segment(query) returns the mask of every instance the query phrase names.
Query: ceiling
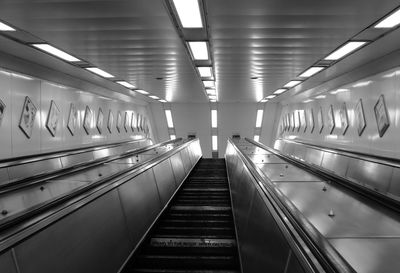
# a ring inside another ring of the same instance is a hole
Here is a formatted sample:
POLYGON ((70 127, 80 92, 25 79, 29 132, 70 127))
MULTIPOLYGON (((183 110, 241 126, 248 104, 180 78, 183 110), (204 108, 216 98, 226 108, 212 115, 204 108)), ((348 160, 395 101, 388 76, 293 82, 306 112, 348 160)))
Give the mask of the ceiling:
MULTIPOLYGON (((398 6, 398 1, 390 0, 373 1, 357 0, 310 0, 306 1, 284 0, 203 0, 205 6, 220 102, 256 102, 280 87, 353 36, 398 6)), ((106 1, 86 0, 10 0, 0 1, 0 19, 5 21, 105 70, 120 79, 128 81, 137 86, 171 102, 208 102, 197 74, 165 4, 165 0, 110 0, 106 1)))

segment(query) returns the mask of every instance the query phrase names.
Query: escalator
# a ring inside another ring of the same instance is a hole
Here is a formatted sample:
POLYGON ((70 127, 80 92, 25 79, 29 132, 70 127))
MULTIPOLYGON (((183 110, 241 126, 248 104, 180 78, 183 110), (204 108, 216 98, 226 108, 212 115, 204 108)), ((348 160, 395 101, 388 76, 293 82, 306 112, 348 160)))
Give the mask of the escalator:
POLYGON ((125 266, 122 272, 224 272, 240 272, 240 267, 231 207, 229 190, 224 159, 201 159, 181 188, 142 244, 125 266))

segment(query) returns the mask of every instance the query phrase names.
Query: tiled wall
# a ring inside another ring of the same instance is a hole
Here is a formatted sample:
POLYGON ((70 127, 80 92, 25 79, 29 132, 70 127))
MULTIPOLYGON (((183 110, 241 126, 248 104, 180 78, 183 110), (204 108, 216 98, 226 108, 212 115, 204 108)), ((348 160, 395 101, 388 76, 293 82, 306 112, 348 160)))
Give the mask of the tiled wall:
POLYGON ((53 83, 26 75, 19 74, 4 70, 0 70, 0 99, 6 106, 0 128, 0 159, 10 158, 20 156, 79 147, 90 145, 126 140, 143 137, 145 133, 129 128, 127 133, 123 127, 120 133, 116 130, 117 114, 120 110, 123 120, 127 111, 130 118, 133 111, 146 117, 150 124, 149 114, 146 107, 99 96, 95 94, 53 83), (30 98, 37 109, 36 117, 30 139, 18 128, 26 95, 30 98), (60 118, 55 135, 53 137, 45 126, 52 99, 60 111, 60 118), (78 120, 75 135, 71 134, 67 127, 71 103, 74 103, 78 110, 78 120), (94 114, 90 124, 89 135, 84 131, 83 124, 86 104, 90 107, 94 114), (100 106, 104 115, 104 122, 101 135, 96 127, 98 113, 100 106), (111 134, 107 128, 107 124, 109 109, 114 113, 114 123, 111 134))
POLYGON ((304 101, 300 103, 291 104, 284 106, 281 113, 279 126, 277 130, 277 138, 281 137, 291 139, 295 139, 327 147, 342 148, 347 150, 397 158, 400 158, 400 147, 399 143, 400 129, 400 67, 392 69, 319 94, 327 97, 322 97, 318 98, 314 95, 311 102, 304 101), (283 130, 283 117, 287 114, 300 110, 305 110, 307 123, 308 127, 304 130, 304 125, 302 124, 300 130, 283 130), (382 138, 379 134, 374 108, 378 100, 382 94, 386 104, 389 121, 389 126, 382 138), (362 100, 366 124, 365 130, 359 136, 356 110, 356 106, 360 99, 362 100), (347 131, 343 135, 342 119, 341 121, 340 110, 344 103, 346 104, 349 124, 347 131), (335 128, 330 134, 328 126, 328 112, 331 104, 332 105, 334 114, 335 124, 335 128), (317 114, 321 106, 322 109, 324 126, 320 134, 317 114), (310 109, 313 109, 315 127, 313 132, 311 132, 310 123, 310 109))

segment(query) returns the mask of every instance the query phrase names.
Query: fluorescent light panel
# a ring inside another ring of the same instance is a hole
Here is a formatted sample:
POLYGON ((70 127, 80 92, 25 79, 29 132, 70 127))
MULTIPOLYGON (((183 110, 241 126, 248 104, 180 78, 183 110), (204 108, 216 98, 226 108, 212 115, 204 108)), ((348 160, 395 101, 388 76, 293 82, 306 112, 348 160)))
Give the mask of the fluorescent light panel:
POLYGON ((203 81, 203 83, 205 87, 206 88, 210 88, 215 87, 215 85, 214 81, 203 81))
POLYGON ((214 89, 206 89, 207 94, 210 95, 216 95, 216 90, 214 89))
POLYGON ((149 97, 156 100, 157 100, 161 99, 160 98, 156 96, 152 95, 150 96, 149 97))
POLYGON ((166 120, 167 118, 167 124, 168 128, 172 128, 174 127, 173 122, 171 110, 165 110, 166 120))
POLYGON ((162 99, 158 100, 163 103, 167 103, 167 101, 162 99))
POLYGON ((352 41, 348 42, 339 48, 323 59, 328 60, 336 60, 340 59, 345 56, 356 50, 362 46, 366 44, 366 42, 364 41, 352 41))
POLYGON ((260 138, 260 136, 258 135, 254 135, 254 139, 253 137, 254 141, 255 141, 259 142, 260 138))
POLYGON ((200 10, 199 4, 198 0, 173 0, 174 5, 183 28, 202 28, 203 26, 200 10))
POLYGON ((373 27, 376 28, 391 28, 396 26, 400 24, 400 9, 397 10, 382 20, 377 24, 373 27))
POLYGON ((198 70, 201 77, 206 77, 204 78, 211 77, 213 76, 212 71, 212 67, 197 67, 198 70))
POLYGON ((46 52, 52 55, 62 59, 69 62, 77 62, 82 61, 67 53, 52 46, 48 44, 33 44, 31 45, 46 52))
POLYGON ((316 66, 315 67, 311 67, 305 71, 301 74, 300 73, 299 77, 303 77, 305 78, 310 77, 314 75, 324 69, 324 67, 320 67, 316 66))
POLYGON ((286 89, 280 88, 282 89, 278 89, 273 93, 277 95, 278 95, 287 91, 287 89, 286 89))
POLYGON ((218 137, 216 135, 212 135, 212 149, 213 151, 217 151, 218 149, 218 137))
POLYGON ((322 99, 326 98, 326 95, 319 95, 314 98, 318 99, 322 99))
POLYGON ((86 69, 92 72, 105 78, 113 78, 114 76, 105 71, 95 67, 90 67, 86 68, 86 69))
POLYGON ((268 101, 268 99, 261 99, 263 100, 259 101, 263 103, 268 101))
POLYGON ((211 127, 213 128, 217 128, 217 110, 211 110, 211 127))
POLYGON ((170 140, 175 140, 176 139, 176 135, 170 135, 170 140))
POLYGON ((15 31, 17 30, 1 22, 0 23, 0 31, 15 31))
POLYGON ((258 111, 257 109, 256 125, 256 128, 260 128, 262 126, 263 114, 263 110, 259 109, 258 111))
POLYGON ((144 90, 136 89, 138 90, 134 90, 134 91, 142 94, 147 95, 150 93, 144 90))
POLYGON ((271 99, 276 97, 276 95, 270 95, 265 98, 267 99, 271 99))
POLYGON ((304 103, 308 103, 314 101, 312 99, 308 99, 304 101, 302 102, 304 103))
POLYGON ((291 81, 284 85, 284 87, 289 88, 291 88, 301 83, 301 81, 296 80, 292 80, 294 81, 291 81))
POLYGON ((127 88, 128 88, 132 89, 136 87, 131 84, 125 81, 117 81, 115 82, 127 88))
POLYGON ((188 42, 189 47, 193 56, 194 60, 208 60, 209 58, 209 56, 207 42, 203 41, 191 41, 193 42, 188 42))

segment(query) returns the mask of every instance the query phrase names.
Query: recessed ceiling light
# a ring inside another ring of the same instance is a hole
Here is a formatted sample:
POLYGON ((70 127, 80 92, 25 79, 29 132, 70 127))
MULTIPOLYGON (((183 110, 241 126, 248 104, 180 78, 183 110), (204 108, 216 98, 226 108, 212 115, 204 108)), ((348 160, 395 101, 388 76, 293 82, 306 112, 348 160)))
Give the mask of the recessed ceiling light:
POLYGON ((198 0, 173 0, 174 5, 183 28, 202 28, 203 26, 200 10, 198 0))
POLYGON ((73 62, 77 62, 82 61, 69 54, 50 45, 41 43, 42 44, 33 44, 31 45, 46 52, 57 57, 62 59, 66 61, 73 62))
POLYGON ((206 89, 207 88, 211 88, 215 86, 215 85, 214 81, 203 81, 203 83, 206 89))
POLYGON ((206 89, 207 94, 210 95, 216 95, 216 90, 214 89, 206 89))
POLYGON ((358 87, 362 87, 370 85, 372 82, 373 81, 363 81, 365 82, 360 82, 356 84, 355 84, 352 86, 356 88, 358 87))
POLYGON ((305 71, 301 74, 300 73, 299 77, 303 77, 305 78, 310 77, 314 75, 324 69, 324 67, 313 66, 315 67, 311 67, 305 71))
POLYGON ((388 16, 375 25, 374 28, 391 28, 396 26, 400 24, 400 9, 399 9, 388 16))
POLYGON ((217 110, 211 110, 211 127, 213 128, 217 128, 217 110))
POLYGON ((254 139, 253 137, 254 141, 255 141, 259 142, 260 138, 260 136, 258 135, 254 135, 254 139))
POLYGON ((211 99, 210 102, 217 102, 217 100, 213 99, 211 99))
POLYGON ((213 76, 212 72, 212 68, 210 67, 197 67, 198 70, 201 77, 211 77, 213 76))
POLYGON ((278 89, 273 93, 277 95, 278 95, 285 92, 286 91, 288 90, 286 89, 280 88, 282 89, 278 89))
POLYGON ((311 99, 309 99, 302 102, 305 103, 312 102, 314 100, 311 99))
POLYGON ((152 95, 150 96, 149 97, 156 100, 157 100, 161 99, 160 98, 156 96, 152 95))
POLYGON ((265 98, 266 99, 271 99, 277 96, 275 95, 270 95, 265 98))
POLYGON ((115 82, 127 88, 128 88, 132 89, 136 87, 131 84, 125 81, 117 81, 115 82))
POLYGON ((268 101, 268 99, 263 99, 259 102, 263 103, 268 101))
POLYGON ((349 42, 348 42, 324 58, 324 60, 337 60, 347 55, 356 50, 367 43, 366 41, 351 41, 349 42))
POLYGON ((326 98, 326 95, 319 95, 314 98, 318 99, 322 99, 326 98))
POLYGON ((203 41, 191 41, 193 42, 188 42, 189 47, 193 56, 194 60, 208 60, 209 58, 209 56, 207 42, 203 41))
POLYGON ((342 89, 338 89, 334 91, 329 92, 332 94, 335 94, 345 92, 351 91, 348 89, 340 88, 342 89))
POLYGON ((144 90, 136 89, 138 90, 134 90, 134 91, 142 94, 147 95, 150 93, 144 90))
POLYGON ((162 99, 158 100, 163 103, 167 103, 167 101, 162 99))
POLYGON ((294 81, 291 81, 284 85, 284 87, 289 88, 293 87, 301 83, 301 81, 296 80, 292 80, 294 81))
POLYGON ((86 69, 92 72, 105 78, 111 78, 115 77, 107 72, 95 67, 90 67, 86 68, 86 69))
POLYGON ((260 109, 258 111, 257 109, 256 124, 256 128, 260 128, 262 125, 263 115, 263 111, 264 110, 260 109))
POLYGON ((216 135, 212 135, 212 149, 213 151, 217 151, 218 149, 218 136, 216 135))
POLYGON ((17 30, 1 22, 0 23, 0 31, 15 31, 17 30))
POLYGON ((172 128, 174 127, 173 122, 171 110, 165 110, 166 120, 167 118, 167 124, 168 128, 172 128))

